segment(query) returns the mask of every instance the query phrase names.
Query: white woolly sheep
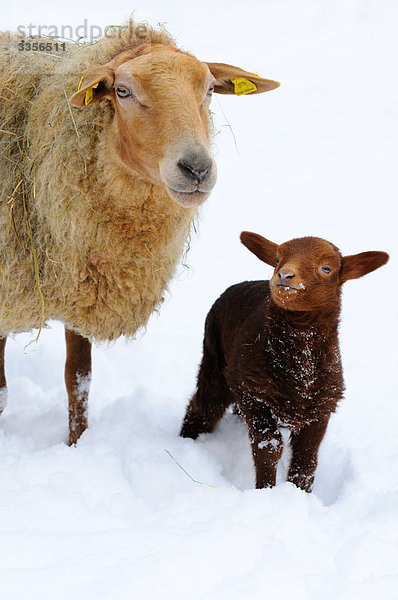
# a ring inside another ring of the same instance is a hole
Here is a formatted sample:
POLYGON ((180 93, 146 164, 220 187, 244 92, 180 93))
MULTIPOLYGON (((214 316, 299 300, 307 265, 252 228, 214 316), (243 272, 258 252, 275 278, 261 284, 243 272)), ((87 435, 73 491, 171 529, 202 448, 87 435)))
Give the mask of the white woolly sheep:
POLYGON ((210 152, 208 108, 212 91, 220 93, 259 93, 275 88, 278 84, 229 65, 201 62, 188 53, 179 51, 168 33, 145 27, 137 28, 131 23, 92 45, 68 45, 67 51, 37 52, 28 51, 28 43, 46 43, 50 40, 24 40, 10 34, 1 34, 0 71, 2 87, 0 132, 2 189, 0 199, 1 240, 0 245, 0 394, 3 408, 6 400, 6 384, 4 372, 4 349, 7 335, 42 327, 51 318, 65 323, 67 348, 66 381, 69 399, 70 443, 75 443, 86 427, 87 384, 91 370, 91 340, 114 340, 121 335, 132 336, 159 304, 180 257, 198 206, 207 198, 216 180, 216 167, 210 152))

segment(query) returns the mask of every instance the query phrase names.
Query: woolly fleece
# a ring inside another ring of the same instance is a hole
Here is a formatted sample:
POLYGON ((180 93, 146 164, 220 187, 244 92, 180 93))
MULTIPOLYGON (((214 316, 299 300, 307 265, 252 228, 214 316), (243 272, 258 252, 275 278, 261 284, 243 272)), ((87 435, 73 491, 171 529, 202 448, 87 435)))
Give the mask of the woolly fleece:
POLYGON ((77 89, 81 76, 95 66, 105 63, 122 51, 145 43, 175 44, 166 31, 147 28, 145 35, 136 36, 134 25, 130 23, 111 37, 105 37, 95 44, 68 46, 66 52, 39 53, 18 51, 18 36, 5 33, 0 38, 0 77, 3 97, 0 101, 0 168, 2 183, 0 200, 0 336, 31 330, 51 319, 61 320, 66 327, 96 341, 113 340, 124 334, 132 337, 159 305, 187 240, 195 210, 180 207, 160 188, 143 180, 125 166, 110 163, 105 153, 113 111, 110 101, 101 101, 81 110, 70 109, 67 99, 77 89))

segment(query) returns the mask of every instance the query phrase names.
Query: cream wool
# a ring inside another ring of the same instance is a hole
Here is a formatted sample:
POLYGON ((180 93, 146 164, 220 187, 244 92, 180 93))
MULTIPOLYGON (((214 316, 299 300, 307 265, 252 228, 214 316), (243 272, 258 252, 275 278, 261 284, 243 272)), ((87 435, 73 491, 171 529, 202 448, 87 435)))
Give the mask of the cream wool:
POLYGON ((113 340, 124 334, 131 337, 160 303, 181 255, 198 205, 206 199, 216 181, 216 166, 209 147, 209 105, 212 92, 227 94, 262 93, 278 87, 278 83, 223 63, 204 63, 179 50, 166 32, 129 24, 92 45, 69 45, 66 52, 19 51, 17 35, 3 34, 0 38, 0 167, 2 178, 0 211, 0 336, 40 327, 49 319, 61 320, 68 329, 88 339, 113 340), (87 107, 87 92, 93 97, 87 107))
POLYGON ((114 36, 103 38, 96 44, 77 49, 69 48, 67 55, 49 56, 45 54, 22 53, 17 50, 18 38, 3 34, 0 67, 2 89, 11 90, 1 107, 2 121, 0 166, 5 187, 1 190, 0 227, 3 233, 0 244, 0 335, 29 330, 41 325, 42 310, 32 257, 32 246, 24 213, 24 198, 39 270, 40 287, 44 297, 44 321, 55 318, 83 336, 101 341, 115 339, 122 334, 131 336, 143 325, 160 302, 182 252, 195 212, 193 208, 183 208, 170 199, 163 189, 145 181, 117 160, 107 143, 113 114, 112 104, 104 100, 82 110, 73 109, 76 131, 66 98, 75 91, 82 75, 95 65, 105 63, 122 51, 145 42, 174 44, 165 32, 148 29, 145 37, 136 37, 133 27, 127 27, 114 36))

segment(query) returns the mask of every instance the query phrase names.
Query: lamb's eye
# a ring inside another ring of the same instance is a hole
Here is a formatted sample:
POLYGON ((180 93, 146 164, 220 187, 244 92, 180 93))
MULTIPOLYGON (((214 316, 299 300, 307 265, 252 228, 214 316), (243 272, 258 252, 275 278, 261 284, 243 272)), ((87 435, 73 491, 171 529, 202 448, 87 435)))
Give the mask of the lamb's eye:
POLYGON ((208 91, 208 95, 212 96, 211 95, 213 94, 214 90, 214 86, 211 86, 208 91))
POLYGON ((126 97, 131 96, 131 92, 128 88, 124 87, 116 87, 116 91, 117 95, 121 98, 125 98, 126 97))
POLYGON ((278 265, 280 261, 278 257, 275 258, 276 265, 278 265))
POLYGON ((321 269, 324 273, 329 274, 331 271, 330 267, 326 266, 322 266, 321 269))

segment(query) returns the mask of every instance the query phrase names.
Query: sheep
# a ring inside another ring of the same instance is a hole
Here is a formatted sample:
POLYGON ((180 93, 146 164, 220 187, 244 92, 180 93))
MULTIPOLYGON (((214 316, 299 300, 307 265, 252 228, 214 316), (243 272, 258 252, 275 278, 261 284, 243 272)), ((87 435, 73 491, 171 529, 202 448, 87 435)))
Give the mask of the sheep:
POLYGON ((197 381, 197 389, 188 405, 181 431, 181 436, 195 439, 200 433, 211 433, 229 405, 234 404, 247 423, 255 468, 257 489, 275 486, 277 465, 283 450, 282 428, 287 428, 290 434, 291 456, 288 480, 307 492, 312 491, 319 447, 325 434, 329 419, 343 395, 344 386, 338 339, 338 328, 341 300, 341 286, 345 281, 360 277, 384 265, 390 257, 384 252, 367 252, 343 257, 334 245, 320 238, 312 237, 297 238, 279 245, 251 232, 241 232, 241 242, 261 260, 275 268, 271 281, 246 281, 229 287, 213 305, 206 319, 202 360, 197 381))
POLYGON ((130 22, 94 44, 57 46, 53 51, 29 52, 27 43, 15 34, 0 35, 1 119, 1 144, 0 169, 3 185, 0 198, 0 386, 1 408, 5 406, 4 346, 8 335, 43 327, 50 318, 64 323, 67 349, 65 377, 69 403, 69 443, 74 445, 87 426, 87 402, 91 368, 91 342, 117 339, 121 334, 131 338, 146 322, 153 311, 158 308, 181 255, 199 206, 207 199, 216 181, 216 166, 210 150, 209 104, 213 92, 224 94, 257 94, 276 88, 280 84, 224 63, 202 62, 187 52, 180 51, 165 29, 157 30, 130 22))

